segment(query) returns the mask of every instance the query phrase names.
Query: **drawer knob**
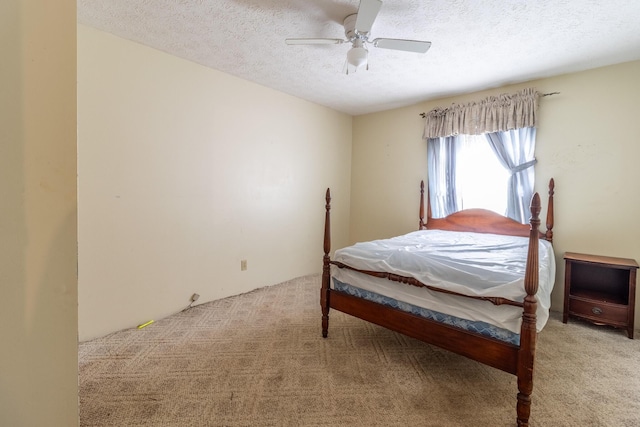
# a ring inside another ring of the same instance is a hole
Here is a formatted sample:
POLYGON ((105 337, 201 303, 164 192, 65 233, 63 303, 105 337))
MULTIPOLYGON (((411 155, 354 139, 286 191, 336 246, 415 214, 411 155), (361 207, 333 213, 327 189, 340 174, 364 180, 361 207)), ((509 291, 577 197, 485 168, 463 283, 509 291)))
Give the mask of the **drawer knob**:
POLYGON ((601 308, 597 307, 593 307, 592 309, 592 313, 596 315, 601 315, 603 311, 602 310, 601 308))

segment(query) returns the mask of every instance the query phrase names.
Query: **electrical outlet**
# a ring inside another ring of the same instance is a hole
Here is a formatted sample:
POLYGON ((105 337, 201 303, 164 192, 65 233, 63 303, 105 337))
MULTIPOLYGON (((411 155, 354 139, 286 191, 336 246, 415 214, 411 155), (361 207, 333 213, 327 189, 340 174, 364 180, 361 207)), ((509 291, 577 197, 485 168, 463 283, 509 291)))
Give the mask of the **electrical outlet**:
POLYGON ((247 260, 241 260, 241 271, 246 271, 247 269, 247 260))
POLYGON ((194 293, 191 298, 191 302, 194 302, 198 300, 200 296, 199 294, 195 293, 194 293))

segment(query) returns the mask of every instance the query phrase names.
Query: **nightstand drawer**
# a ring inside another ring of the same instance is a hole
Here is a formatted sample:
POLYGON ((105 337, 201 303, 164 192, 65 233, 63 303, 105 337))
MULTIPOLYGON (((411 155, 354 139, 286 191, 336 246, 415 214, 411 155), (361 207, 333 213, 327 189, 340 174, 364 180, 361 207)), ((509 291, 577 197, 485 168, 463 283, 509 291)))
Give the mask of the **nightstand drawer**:
POLYGON ((604 302, 584 299, 578 297, 570 296, 569 301, 569 312, 572 314, 590 319, 596 321, 601 320, 609 323, 613 322, 626 325, 628 320, 628 307, 626 306, 604 302))

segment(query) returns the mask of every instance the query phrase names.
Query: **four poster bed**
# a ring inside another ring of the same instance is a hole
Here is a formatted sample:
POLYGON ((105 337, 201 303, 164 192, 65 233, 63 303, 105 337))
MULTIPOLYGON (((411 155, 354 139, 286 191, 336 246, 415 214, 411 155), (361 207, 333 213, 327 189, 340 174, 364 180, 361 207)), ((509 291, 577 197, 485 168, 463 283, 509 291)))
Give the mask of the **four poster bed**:
POLYGON ((551 291, 555 278, 555 261, 552 245, 554 180, 550 179, 546 231, 539 232, 541 204, 537 192, 532 198, 530 224, 523 224, 489 211, 478 209, 463 210, 444 218, 432 218, 429 204, 424 223, 424 183, 421 183, 419 231, 395 238, 361 243, 336 251, 333 261, 330 257, 330 189, 326 193, 323 270, 320 302, 322 309, 322 335, 327 338, 330 308, 340 311, 456 353, 517 376, 517 425, 528 426, 533 382, 533 370, 537 334, 547 322, 551 291))

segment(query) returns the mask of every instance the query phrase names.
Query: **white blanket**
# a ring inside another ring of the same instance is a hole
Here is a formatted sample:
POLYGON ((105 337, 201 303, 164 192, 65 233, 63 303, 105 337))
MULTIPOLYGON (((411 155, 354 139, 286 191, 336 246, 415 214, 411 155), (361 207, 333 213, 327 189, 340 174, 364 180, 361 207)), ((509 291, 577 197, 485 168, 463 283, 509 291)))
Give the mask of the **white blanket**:
MULTIPOLYGON (((490 234, 429 230, 424 230, 389 239, 360 243, 336 251, 334 259, 357 269, 389 272, 414 278, 425 284, 470 296, 502 297, 521 302, 526 295, 524 288, 524 278, 529 238, 490 234)), ((497 307, 490 303, 441 293, 363 275, 349 270, 332 267, 332 275, 341 281, 392 298, 426 308, 466 319, 486 322, 519 334, 522 312, 521 308, 509 306, 497 307)), ((537 321, 538 332, 547 323, 550 304, 550 296, 555 280, 555 257, 550 242, 539 240, 539 279, 537 321)))

